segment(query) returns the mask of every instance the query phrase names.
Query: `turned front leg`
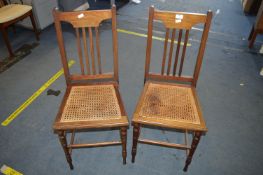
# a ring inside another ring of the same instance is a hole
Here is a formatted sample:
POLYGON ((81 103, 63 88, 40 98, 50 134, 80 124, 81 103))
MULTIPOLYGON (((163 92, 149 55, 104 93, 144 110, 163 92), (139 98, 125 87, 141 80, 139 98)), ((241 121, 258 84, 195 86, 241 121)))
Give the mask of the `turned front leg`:
POLYGON ((137 150, 137 145, 140 132, 140 125, 138 124, 134 124, 133 131, 133 138, 132 153, 132 163, 136 162, 135 161, 135 158, 137 150))
POLYGON ((201 134, 203 133, 199 132, 195 132, 194 135, 192 142, 191 148, 188 155, 186 160, 184 169, 182 170, 186 172, 188 168, 188 167, 190 164, 192 160, 193 155, 197 147, 201 137, 201 134))
POLYGON ((126 164, 127 150, 126 151, 127 139, 127 129, 126 127, 122 127, 120 130, 121 139, 122 145, 122 150, 123 164, 126 164))
POLYGON ((59 139, 63 149, 68 163, 70 167, 70 169, 73 169, 73 166, 71 156, 69 152, 69 150, 67 146, 67 144, 66 135, 64 131, 59 131, 58 133, 59 139))

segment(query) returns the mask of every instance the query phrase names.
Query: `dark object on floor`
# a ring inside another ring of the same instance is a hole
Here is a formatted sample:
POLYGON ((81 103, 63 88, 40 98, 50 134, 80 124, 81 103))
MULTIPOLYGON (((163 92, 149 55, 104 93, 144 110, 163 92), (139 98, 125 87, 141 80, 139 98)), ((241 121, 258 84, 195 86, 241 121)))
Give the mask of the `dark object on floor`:
POLYGON ((48 89, 47 94, 48 95, 52 95, 57 96, 62 92, 60 90, 54 91, 56 90, 50 89, 48 89))
POLYGON ((122 150, 123 164, 126 164, 126 159, 127 153, 126 149, 127 135, 127 129, 129 125, 126 113, 119 92, 119 86, 117 42, 116 9, 114 5, 111 10, 95 11, 67 12, 61 12, 54 10, 53 12, 58 41, 67 87, 66 91, 53 126, 54 131, 58 136, 65 154, 68 163, 71 169, 73 169, 72 158, 71 159, 72 149, 103 146, 118 145, 122 145, 122 150), (114 64, 114 73, 108 74, 103 73, 100 56, 99 26, 102 21, 110 18, 112 21, 113 56, 114 64), (76 32, 77 44, 81 73, 82 74, 70 74, 69 68, 67 62, 66 54, 61 26, 62 21, 72 24, 76 32), (74 137, 76 132, 98 129, 110 129, 112 128, 120 130, 120 141, 116 141, 93 143, 84 143, 80 144, 74 143, 74 137), (70 144, 67 142, 66 137, 66 133, 72 133, 70 144), (84 49, 84 54, 83 56, 81 41, 81 33, 82 33, 84 49), (86 31, 88 31, 89 39, 89 50, 86 40, 87 36, 86 31), (94 45, 93 37, 95 37, 96 42, 94 45), (96 47, 97 54, 93 53, 96 47), (97 82, 103 80, 103 82, 97 82))
MULTIPOLYGON (((111 1, 114 1, 112 0, 88 0, 90 8, 88 9, 91 10, 107 9, 110 9, 111 7, 111 1)), ((114 0, 115 2, 115 4, 118 10, 120 8, 129 2, 129 0, 114 0)))
POLYGON ((252 48, 255 40, 257 36, 257 34, 262 34, 263 32, 263 1, 260 6, 260 8, 257 15, 255 24, 253 25, 248 39, 249 41, 249 48, 252 48))
POLYGON ((201 137, 207 130, 205 122, 203 118, 195 89, 199 75, 204 54, 213 12, 210 11, 206 14, 195 14, 180 12, 162 11, 156 10, 152 7, 150 7, 149 15, 147 47, 146 52, 145 74, 144 81, 145 85, 141 96, 138 103, 132 120, 133 130, 132 161, 134 163, 137 150, 137 143, 149 144, 186 150, 187 157, 183 171, 187 171, 188 167, 192 160, 193 155, 197 147, 201 137), (152 43, 153 21, 158 20, 164 24, 166 31, 163 56, 161 74, 150 73, 151 51, 152 43), (182 74, 189 33, 192 27, 198 24, 204 24, 204 28, 195 65, 194 73, 191 77, 183 75, 182 74), (178 144, 146 139, 139 139, 140 131, 141 126, 158 127, 169 129, 171 129, 185 133, 185 144, 178 144), (168 60, 166 55, 170 34, 170 30, 172 30, 172 34, 168 60), (175 36, 179 36, 178 37, 174 61, 172 60, 174 46, 175 36), (188 132, 193 134, 192 145, 188 144, 188 132), (179 53, 181 53, 181 58, 179 58, 179 53), (176 34, 176 29, 179 31, 176 34), (182 43, 183 47, 180 48, 182 43))
POLYGON ((15 56, 12 49, 10 42, 9 43, 7 28, 10 26, 12 26, 19 21, 25 18, 30 17, 31 21, 35 34, 37 40, 39 40, 39 34, 36 28, 36 26, 32 11, 32 7, 27 5, 15 4, 7 4, 5 0, 0 0, 0 28, 6 45, 9 53, 9 59, 10 59, 15 56))
POLYGON ((88 1, 86 0, 73 0, 75 1, 69 0, 58 0, 58 5, 60 10, 63 11, 72 11, 77 8, 83 4, 84 4, 88 1))
POLYGON ((30 51, 32 50, 40 44, 38 43, 33 43, 31 44, 25 44, 16 51, 15 52, 13 57, 8 57, 4 59, 1 61, 0 62, 0 73, 4 72, 6 70, 16 63, 21 60, 32 52, 30 51))

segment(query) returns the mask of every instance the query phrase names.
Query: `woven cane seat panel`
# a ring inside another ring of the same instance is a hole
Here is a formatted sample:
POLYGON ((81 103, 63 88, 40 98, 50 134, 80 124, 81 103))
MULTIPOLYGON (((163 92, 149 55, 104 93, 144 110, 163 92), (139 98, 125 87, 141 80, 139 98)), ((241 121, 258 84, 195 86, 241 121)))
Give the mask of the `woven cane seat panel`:
POLYGON ((200 120, 198 114, 195 102, 191 88, 176 86, 150 83, 144 97, 141 109, 140 108, 139 116, 146 118, 156 118, 159 120, 169 120, 173 121, 180 122, 195 124, 200 124, 200 120))
POLYGON ((121 119, 121 113, 117 97, 113 85, 97 85, 95 86, 73 86, 70 93, 63 111, 61 119, 61 122, 66 122, 87 121, 109 120, 111 119, 121 119))

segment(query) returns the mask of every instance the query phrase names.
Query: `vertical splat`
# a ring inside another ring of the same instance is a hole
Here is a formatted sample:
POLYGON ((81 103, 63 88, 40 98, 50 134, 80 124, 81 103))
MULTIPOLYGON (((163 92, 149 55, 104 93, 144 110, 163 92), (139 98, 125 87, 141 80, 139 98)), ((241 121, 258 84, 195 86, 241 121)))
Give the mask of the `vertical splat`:
POLYGON ((85 73, 84 69, 83 58, 81 44, 79 30, 78 28, 74 29, 76 30, 77 44, 79 58, 80 66, 82 75, 86 74, 85 73))

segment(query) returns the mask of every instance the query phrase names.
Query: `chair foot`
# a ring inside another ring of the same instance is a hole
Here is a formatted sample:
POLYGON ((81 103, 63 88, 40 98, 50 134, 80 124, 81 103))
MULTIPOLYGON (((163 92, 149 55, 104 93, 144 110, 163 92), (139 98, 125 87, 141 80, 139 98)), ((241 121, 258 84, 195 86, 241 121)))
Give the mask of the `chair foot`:
POLYGON ((191 146, 191 148, 188 155, 186 160, 184 169, 182 170, 186 172, 188 168, 188 167, 190 164, 192 160, 193 155, 197 147, 201 137, 201 134, 203 133, 199 132, 195 132, 194 135, 191 146))
POLYGON ((74 168, 72 163, 70 164, 69 165, 71 170, 75 169, 74 168))
POLYGON ((188 167, 184 167, 183 171, 186 172, 187 172, 188 167))
POLYGON ((136 162, 135 161, 135 156, 136 155, 132 156, 132 163, 136 162))
POLYGON ((120 131, 122 146, 122 150, 123 164, 126 164, 127 151, 126 146, 127 148, 127 128, 125 127, 121 127, 120 131))
POLYGON ((135 157, 137 152, 137 148, 138 140, 140 133, 140 125, 138 124, 134 124, 133 133, 133 138, 132 153, 132 163, 136 162, 135 161, 135 157))
POLYGON ((189 164, 190 165, 192 158, 190 159, 187 158, 185 165, 185 167, 183 169, 184 172, 187 172, 188 168, 189 164))
POLYGON ((126 159, 124 160, 123 158, 123 165, 126 165, 126 159))
POLYGON ((13 53, 9 53, 9 57, 8 58, 9 60, 13 60, 13 59, 15 56, 15 54, 13 53))

